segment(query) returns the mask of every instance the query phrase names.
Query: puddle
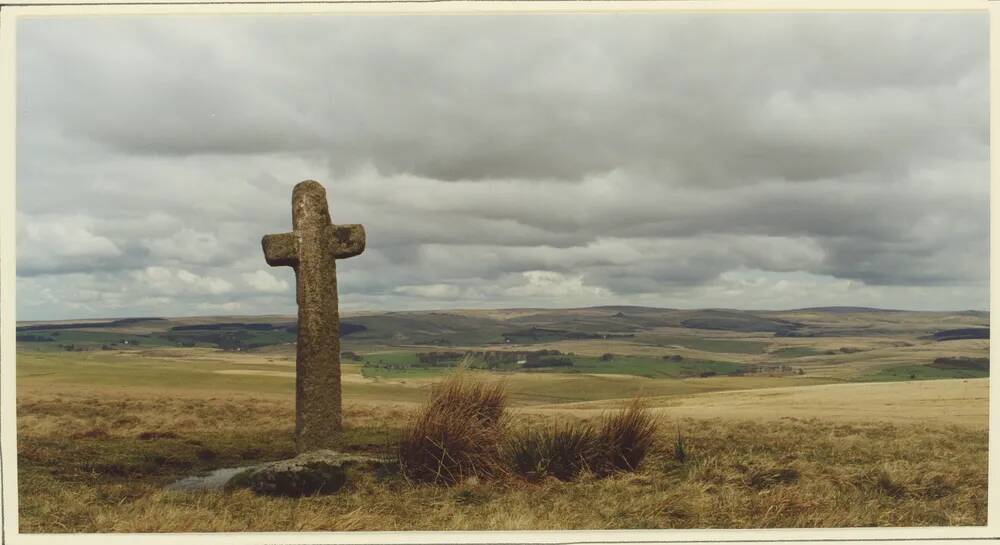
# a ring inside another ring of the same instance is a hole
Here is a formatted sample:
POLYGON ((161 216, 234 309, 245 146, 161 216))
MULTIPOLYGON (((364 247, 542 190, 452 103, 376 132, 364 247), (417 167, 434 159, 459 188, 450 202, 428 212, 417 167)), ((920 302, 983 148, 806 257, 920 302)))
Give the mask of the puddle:
POLYGON ((231 477, 243 471, 258 466, 241 466, 243 467, 223 468, 215 470, 205 475, 188 477, 167 485, 165 490, 221 490, 231 477))

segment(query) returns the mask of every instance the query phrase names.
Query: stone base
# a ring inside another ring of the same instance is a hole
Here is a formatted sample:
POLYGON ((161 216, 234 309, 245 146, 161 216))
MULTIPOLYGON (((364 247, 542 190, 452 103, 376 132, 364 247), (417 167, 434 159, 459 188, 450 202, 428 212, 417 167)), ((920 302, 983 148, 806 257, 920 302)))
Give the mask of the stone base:
POLYGON ((330 450, 317 450, 302 454, 292 459, 273 462, 250 469, 234 476, 226 483, 226 488, 246 487, 259 494, 297 497, 322 494, 330 494, 339 491, 347 481, 347 468, 354 466, 375 466, 379 461, 369 457, 341 453, 330 450))

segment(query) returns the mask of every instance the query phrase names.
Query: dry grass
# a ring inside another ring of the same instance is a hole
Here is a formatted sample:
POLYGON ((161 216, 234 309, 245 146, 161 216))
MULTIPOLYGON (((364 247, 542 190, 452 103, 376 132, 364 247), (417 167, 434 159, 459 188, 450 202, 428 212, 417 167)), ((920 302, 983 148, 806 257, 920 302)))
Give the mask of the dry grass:
POLYGON ((531 428, 520 430, 512 435, 505 444, 505 456, 514 473, 530 481, 537 481, 548 476, 564 481, 573 479, 585 471, 591 471, 600 466, 599 462, 602 452, 596 429, 589 423, 574 423, 558 422, 547 428, 531 428))
POLYGON ((415 481, 452 484, 470 477, 492 478, 503 474, 505 470, 500 448, 507 425, 507 393, 503 382, 487 382, 471 377, 465 373, 457 373, 449 376, 433 387, 427 404, 420 408, 402 433, 398 450, 398 460, 405 476, 415 481))
POLYGON ((601 472, 628 471, 637 469, 654 445, 657 428, 657 422, 640 398, 634 398, 622 410, 605 415, 598 431, 598 443, 602 451, 603 465, 601 472))
POLYGON ((506 414, 508 397, 505 383, 498 381, 486 381, 478 376, 473 376, 463 372, 458 372, 448 376, 433 386, 431 391, 430 400, 426 408, 427 412, 438 412, 458 416, 467 415, 487 427, 495 427, 501 424, 506 414))
MULTIPOLYGON (((683 395, 644 397, 652 412, 670 417, 713 418, 742 418, 759 422, 771 422, 776 425, 789 418, 817 418, 826 422, 848 423, 866 421, 889 423, 943 426, 956 425, 983 430, 988 428, 989 378, 972 379, 927 380, 904 382, 852 383, 790 387, 778 387, 683 395)), ((620 399, 531 407, 522 410, 541 416, 560 415, 594 416, 618 405, 620 399)))
POLYGON ((585 472, 590 472, 597 476, 604 476, 621 471, 632 471, 639 468, 641 463, 653 446, 656 438, 657 423, 640 398, 633 398, 621 410, 605 414, 598 425, 584 421, 558 421, 550 427, 523 429, 510 437, 506 445, 506 457, 514 472, 530 480, 536 480, 549 476, 562 480, 570 480, 585 472))
MULTIPOLYGON (((640 528, 717 528, 982 525, 986 523, 987 439, 986 429, 930 424, 831 421, 817 418, 756 421, 725 419, 685 419, 656 432, 657 443, 638 470, 595 479, 586 472, 568 483, 549 478, 463 481, 451 487, 410 482, 398 475, 356 474, 341 493, 297 500, 262 497, 246 492, 164 492, 164 484, 205 469, 234 466, 285 457, 293 453, 293 405, 291 400, 262 397, 137 397, 108 389, 98 393, 18 392, 18 469, 20 528, 27 532, 177 532, 341 530, 484 530, 640 528), (682 463, 674 458, 675 424, 682 429, 687 459, 682 463), (203 459, 203 449, 216 453, 212 459, 203 459)), ((383 403, 347 403, 342 451, 377 453, 396 438, 410 408, 383 403)), ((551 415, 532 415, 536 426, 552 425, 551 415)), ((600 426, 599 411, 583 422, 600 426)))

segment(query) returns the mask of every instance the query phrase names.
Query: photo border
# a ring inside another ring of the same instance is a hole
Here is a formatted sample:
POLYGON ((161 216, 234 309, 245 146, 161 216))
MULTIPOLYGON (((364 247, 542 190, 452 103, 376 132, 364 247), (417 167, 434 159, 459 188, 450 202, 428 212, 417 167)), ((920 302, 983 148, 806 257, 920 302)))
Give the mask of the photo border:
MULTIPOLYGON (((265 0, 200 2, 161 0, 85 0, 68 4, 43 0, 18 0, 0 5, 0 119, 5 120, 0 131, 0 414, 0 474, 3 542, 28 544, 51 543, 54 537, 81 543, 176 543, 180 538, 186 543, 475 543, 623 544, 628 543, 750 543, 863 542, 907 541, 925 543, 946 543, 1000 538, 997 527, 1000 504, 995 498, 1000 470, 999 437, 993 433, 1000 405, 1000 396, 989 396, 990 421, 987 526, 969 527, 857 528, 817 529, 703 529, 433 532, 246 532, 137 534, 131 533, 99 534, 19 534, 17 522, 15 388, 16 256, 16 29, 18 19, 31 17, 132 15, 137 16, 170 15, 212 16, 242 14, 444 15, 449 14, 480 15, 633 12, 838 12, 989 11, 990 142, 1000 141, 1000 131, 994 121, 1000 114, 995 98, 1000 87, 997 65, 1000 54, 1000 39, 992 29, 1000 27, 1000 9, 995 2, 983 0, 705 0, 621 1, 573 0, 503 2, 493 1, 409 0, 334 1, 302 0, 278 1, 265 0)), ((1000 223, 990 215, 990 285, 1000 280, 1000 274, 991 259, 996 254, 1000 223)), ((1000 169, 990 160, 990 199, 991 211, 1000 169)), ((990 314, 997 305, 996 295, 990 290, 990 314)), ((990 344, 990 358, 996 362, 999 350, 990 344)), ((988 381, 991 391, 998 381, 994 372, 988 381)))

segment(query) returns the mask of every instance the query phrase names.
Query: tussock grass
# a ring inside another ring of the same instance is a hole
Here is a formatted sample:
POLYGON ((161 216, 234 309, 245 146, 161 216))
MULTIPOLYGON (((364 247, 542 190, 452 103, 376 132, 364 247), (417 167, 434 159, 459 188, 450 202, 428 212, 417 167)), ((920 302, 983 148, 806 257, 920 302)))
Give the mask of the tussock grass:
POLYGON ((501 424, 506 414, 508 399, 505 383, 498 381, 486 381, 477 379, 464 370, 450 375, 432 387, 430 401, 426 407, 426 411, 456 415, 468 415, 484 426, 495 427, 501 424))
POLYGON ((506 442, 506 457, 514 472, 530 480, 536 480, 549 475, 560 480, 571 480, 586 471, 602 477, 619 471, 631 471, 636 470, 654 445, 657 428, 657 422, 639 398, 635 398, 619 411, 605 413, 598 425, 584 421, 558 422, 548 428, 523 430, 516 433, 506 442))
POLYGON ((551 476, 564 481, 576 478, 581 472, 592 471, 601 466, 604 453, 595 427, 588 423, 577 423, 569 424, 562 422, 543 429, 526 429, 513 434, 506 443, 506 457, 515 473, 529 480, 538 480, 547 476, 551 476))
POLYGON ((487 382, 474 379, 464 371, 449 376, 432 388, 429 401, 417 411, 411 421, 403 430, 398 449, 399 464, 405 476, 413 481, 452 484, 470 477, 490 478, 501 475, 505 472, 501 451, 501 444, 508 422, 506 411, 508 397, 503 382, 487 382))
POLYGON ((653 446, 657 430, 657 423, 640 398, 634 398, 622 410, 606 414, 603 418, 598 433, 598 442, 603 452, 603 472, 628 471, 637 469, 653 446))

